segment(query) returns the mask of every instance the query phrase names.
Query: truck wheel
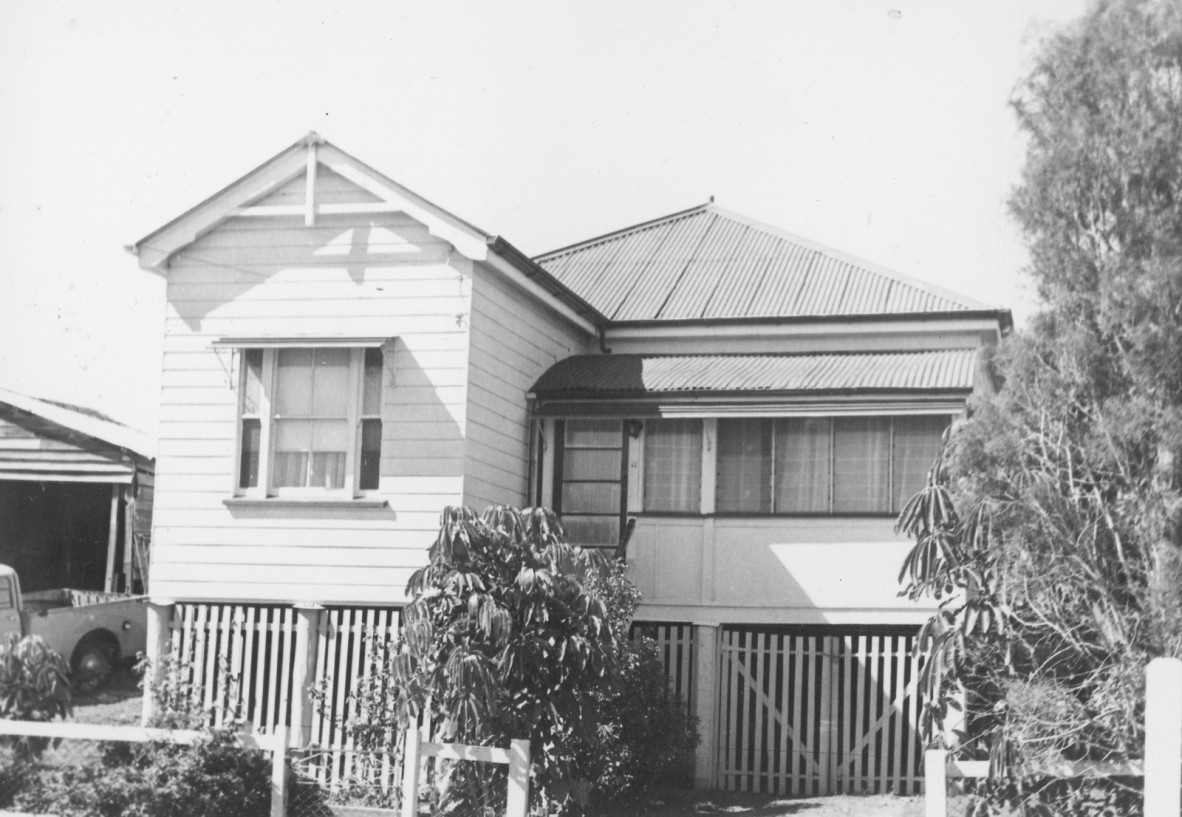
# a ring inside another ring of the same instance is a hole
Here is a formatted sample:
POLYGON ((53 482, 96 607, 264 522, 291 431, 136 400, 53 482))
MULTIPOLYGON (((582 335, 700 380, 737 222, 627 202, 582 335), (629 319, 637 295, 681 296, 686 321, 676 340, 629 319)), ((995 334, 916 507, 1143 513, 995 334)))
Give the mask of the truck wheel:
POLYGON ((94 639, 80 643, 73 654, 71 665, 74 685, 77 691, 84 694, 91 694, 101 688, 109 681, 114 669, 117 647, 102 640, 94 639))

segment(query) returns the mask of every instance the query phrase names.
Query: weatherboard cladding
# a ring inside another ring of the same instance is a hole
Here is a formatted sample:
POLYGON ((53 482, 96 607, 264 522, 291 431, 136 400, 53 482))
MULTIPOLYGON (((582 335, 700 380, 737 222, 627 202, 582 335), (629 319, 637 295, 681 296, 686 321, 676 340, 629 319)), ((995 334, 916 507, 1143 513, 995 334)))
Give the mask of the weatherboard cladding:
POLYGON ((531 388, 532 395, 541 399, 582 396, 617 396, 680 392, 843 392, 849 390, 918 391, 937 390, 970 390, 973 385, 976 349, 949 350, 871 354, 723 355, 577 355, 561 360, 545 372, 531 388))
POLYGON ((535 262, 613 321, 648 321, 932 313, 971 311, 983 306, 862 263, 727 212, 711 204, 537 257, 535 262))

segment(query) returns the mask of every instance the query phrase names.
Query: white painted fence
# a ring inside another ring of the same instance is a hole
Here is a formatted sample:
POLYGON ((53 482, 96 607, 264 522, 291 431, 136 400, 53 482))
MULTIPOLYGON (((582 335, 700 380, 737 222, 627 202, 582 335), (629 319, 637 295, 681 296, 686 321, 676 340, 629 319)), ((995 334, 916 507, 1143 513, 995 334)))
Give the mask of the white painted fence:
POLYGON ((439 744, 422 741, 422 733, 418 727, 410 727, 406 733, 403 766, 403 796, 401 802, 401 817, 418 817, 420 759, 433 758, 448 760, 474 761, 508 765, 508 786, 506 802, 505 817, 526 817, 528 806, 528 791, 530 760, 529 741, 521 739, 511 740, 509 749, 455 744, 439 744))
MULTIPOLYGON (((504 817, 525 817, 528 811, 530 754, 528 740, 512 740, 508 748, 424 742, 419 727, 412 727, 405 732, 405 753, 402 766, 403 796, 401 802, 401 817, 417 817, 421 761, 430 758, 508 765, 508 773, 504 817)), ((138 743, 160 741, 191 746, 208 736, 201 731, 73 723, 52 723, 0 720, 0 735, 42 737, 61 740, 138 743)), ((271 760, 271 817, 284 817, 287 813, 288 785, 287 765, 288 739, 286 727, 279 725, 272 734, 244 733, 238 736, 244 747, 269 753, 271 760)), ((363 811, 358 809, 328 807, 343 812, 363 811)), ((377 809, 365 809, 366 813, 395 812, 377 809)))
MULTIPOLYGON (((1174 658, 1157 658, 1150 662, 1146 671, 1145 743, 1144 760, 1125 763, 1067 762, 1039 771, 1048 776, 1069 778, 1080 777, 1144 777, 1144 817, 1178 817, 1182 808, 1182 661, 1174 658)), ((986 778, 989 773, 989 761, 949 761, 946 750, 928 750, 925 754, 925 817, 947 817, 947 780, 960 778, 986 778)))

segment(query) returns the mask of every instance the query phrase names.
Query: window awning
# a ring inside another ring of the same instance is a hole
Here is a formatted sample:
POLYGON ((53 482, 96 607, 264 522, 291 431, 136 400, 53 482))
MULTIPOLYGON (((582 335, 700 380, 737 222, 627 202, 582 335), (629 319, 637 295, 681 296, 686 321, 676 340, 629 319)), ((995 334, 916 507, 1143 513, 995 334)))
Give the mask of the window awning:
POLYGON ((288 337, 224 337, 216 339, 211 344, 216 348, 301 348, 318 347, 357 348, 361 347, 374 348, 380 347, 390 338, 382 337, 354 337, 292 336, 288 337))
POLYGON ((808 403, 818 409, 840 404, 895 402, 900 407, 960 408, 974 384, 977 356, 976 348, 906 352, 860 353, 693 355, 651 355, 617 354, 571 356, 551 366, 529 390, 538 414, 556 416, 583 407, 595 413, 656 405, 724 404, 761 413, 777 403, 808 403))

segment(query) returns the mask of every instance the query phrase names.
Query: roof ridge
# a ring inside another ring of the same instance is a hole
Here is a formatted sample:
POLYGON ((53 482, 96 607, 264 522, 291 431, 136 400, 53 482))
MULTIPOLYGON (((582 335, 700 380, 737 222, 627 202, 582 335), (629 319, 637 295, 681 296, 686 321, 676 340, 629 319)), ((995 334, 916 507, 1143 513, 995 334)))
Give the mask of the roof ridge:
POLYGON ((639 232, 701 212, 705 212, 713 206, 712 201, 699 205, 622 228, 533 256, 535 262, 541 263, 543 259, 548 259, 577 250, 585 249, 629 234, 639 232))

